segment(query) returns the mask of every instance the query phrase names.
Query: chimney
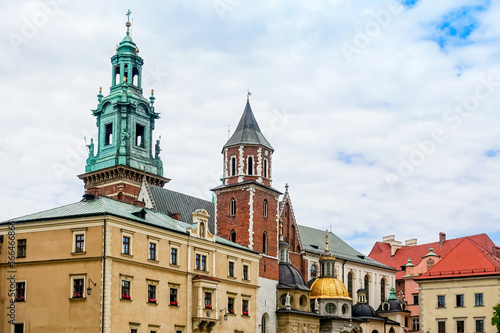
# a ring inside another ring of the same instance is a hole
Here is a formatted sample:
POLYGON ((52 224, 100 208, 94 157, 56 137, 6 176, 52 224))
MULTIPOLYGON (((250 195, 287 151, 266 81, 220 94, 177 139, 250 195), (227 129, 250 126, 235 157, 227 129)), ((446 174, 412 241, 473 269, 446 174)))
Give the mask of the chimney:
POLYGON ((440 232, 439 235, 439 239, 440 245, 442 245, 446 239, 446 233, 442 232, 440 232))
POLYGON ((383 242, 385 243, 389 243, 393 241, 395 241, 395 235, 387 235, 389 236, 384 236, 383 238, 383 242))
POLYGON ((180 221, 181 215, 180 213, 173 213, 171 217, 176 220, 180 221))
POLYGON ((405 246, 411 247, 412 246, 416 246, 417 244, 417 240, 415 237, 414 239, 410 239, 405 241, 405 246))
POLYGON ((394 255, 398 249, 402 247, 402 243, 400 241, 396 241, 395 239, 395 235, 391 235, 383 237, 383 242, 386 243, 390 244, 391 248, 391 256, 395 256, 394 255))

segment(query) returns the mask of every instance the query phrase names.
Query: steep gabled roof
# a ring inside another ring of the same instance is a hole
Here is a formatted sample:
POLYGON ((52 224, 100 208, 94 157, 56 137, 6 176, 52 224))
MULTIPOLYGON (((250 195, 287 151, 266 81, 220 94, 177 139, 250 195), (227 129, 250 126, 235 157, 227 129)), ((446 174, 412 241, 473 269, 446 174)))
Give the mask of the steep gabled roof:
POLYGON ((180 221, 187 223, 192 223, 192 213, 198 209, 206 209, 210 217, 208 221, 208 225, 210 232, 215 233, 215 206, 213 202, 191 196, 164 188, 152 185, 149 185, 149 189, 151 194, 154 207, 159 211, 167 214, 170 216, 173 214, 180 214, 180 221))
MULTIPOLYGON (((354 249, 335 234, 329 231, 329 251, 338 259, 345 260, 362 264, 393 270, 393 268, 383 264, 369 257, 354 249)), ((304 251, 320 255, 325 252, 325 231, 301 225, 297 225, 300 236, 302 248, 304 251)))
POLYGON ((228 141, 224 146, 224 148, 237 145, 244 144, 261 145, 273 151, 274 150, 262 133, 254 116, 248 100, 247 101, 246 106, 242 116, 235 131, 231 137, 228 141))
POLYGON ((441 278, 460 277, 478 276, 487 275, 500 275, 500 259, 494 256, 469 238, 463 238, 451 251, 428 271, 415 279, 416 280, 441 278))
POLYGON ((382 242, 376 242, 371 251, 369 257, 377 261, 397 269, 396 278, 399 279, 407 273, 401 271, 401 266, 407 264, 409 258, 411 258, 413 264, 417 266, 425 255, 429 253, 430 247, 433 247, 433 252, 442 258, 446 255, 462 241, 466 238, 469 238, 481 247, 490 251, 495 244, 491 240, 485 233, 476 235, 452 239, 446 240, 442 242, 439 241, 435 242, 412 246, 406 246, 404 245, 395 252, 393 256, 391 256, 391 248, 390 244, 382 242))

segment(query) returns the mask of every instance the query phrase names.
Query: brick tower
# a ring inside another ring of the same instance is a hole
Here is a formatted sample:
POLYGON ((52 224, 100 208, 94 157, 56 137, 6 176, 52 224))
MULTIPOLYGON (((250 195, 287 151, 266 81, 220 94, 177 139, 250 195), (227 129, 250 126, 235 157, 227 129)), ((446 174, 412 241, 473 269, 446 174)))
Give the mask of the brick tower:
POLYGON ((117 47, 115 55, 111 58, 112 68, 112 80, 109 95, 104 97, 99 89, 97 110, 91 110, 97 119, 98 137, 95 156, 93 138, 88 146, 89 150, 89 156, 86 162, 86 173, 78 176, 85 183, 85 192, 97 195, 104 195, 133 204, 137 199, 143 178, 151 184, 161 187, 170 180, 163 177, 163 165, 159 156, 160 150, 158 139, 153 153, 153 132, 155 120, 159 118, 159 113, 155 113, 153 90, 149 99, 144 97, 141 85, 143 59, 138 55, 139 49, 130 36, 129 30, 131 23, 127 21, 127 30, 126 35, 117 47))
POLYGON ((223 184, 213 189, 216 200, 216 222, 218 235, 254 250, 264 255, 260 264, 260 276, 269 279, 278 280, 279 276, 278 247, 278 203, 280 192, 271 187, 272 181, 271 174, 273 149, 260 130, 247 98, 246 107, 235 131, 223 148, 223 184))

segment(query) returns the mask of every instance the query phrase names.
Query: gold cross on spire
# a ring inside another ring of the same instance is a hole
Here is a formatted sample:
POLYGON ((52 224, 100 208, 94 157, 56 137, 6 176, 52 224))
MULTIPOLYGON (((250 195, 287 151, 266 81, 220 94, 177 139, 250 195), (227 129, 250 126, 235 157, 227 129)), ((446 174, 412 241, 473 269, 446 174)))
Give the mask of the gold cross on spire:
POLYGON ((247 101, 249 101, 249 97, 251 96, 251 93, 248 88, 247 93, 247 101))

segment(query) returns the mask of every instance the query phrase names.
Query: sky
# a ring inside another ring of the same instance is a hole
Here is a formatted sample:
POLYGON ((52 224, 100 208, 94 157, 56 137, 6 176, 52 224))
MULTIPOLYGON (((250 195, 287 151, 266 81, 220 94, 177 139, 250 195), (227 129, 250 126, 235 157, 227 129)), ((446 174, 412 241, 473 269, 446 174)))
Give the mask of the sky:
POLYGON ((97 137, 97 126, 90 110, 96 108, 99 85, 107 96, 111 82, 110 58, 125 34, 126 11, 131 9, 132 35, 144 60, 143 86, 146 97, 155 89, 155 111, 161 113, 153 135, 161 138, 164 177, 173 179, 165 187, 211 201, 210 189, 220 184, 222 173, 222 148, 228 138, 228 128, 234 131, 244 109, 249 88, 252 109, 263 132, 275 150, 273 157, 273 186, 283 192, 288 183, 297 223, 321 229, 331 229, 356 249, 366 253, 385 235, 395 235, 400 242, 417 237, 419 244, 437 241, 439 232, 446 232, 448 239, 486 232, 496 244, 500 244, 500 25, 500 3, 482 0, 334 0, 328 1, 262 0, 118 1, 21 0, 1 2, 0 75, 0 221, 79 201, 83 193, 83 182, 76 176, 84 172, 87 153, 85 141, 97 137))

